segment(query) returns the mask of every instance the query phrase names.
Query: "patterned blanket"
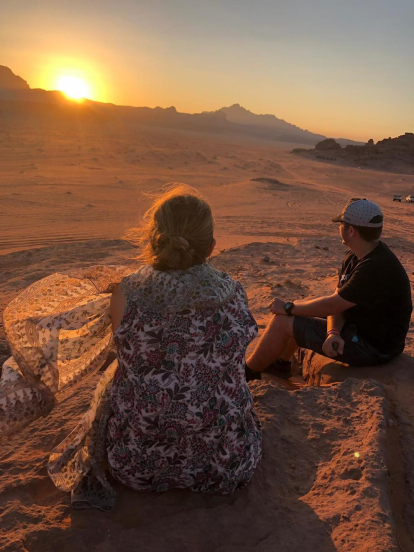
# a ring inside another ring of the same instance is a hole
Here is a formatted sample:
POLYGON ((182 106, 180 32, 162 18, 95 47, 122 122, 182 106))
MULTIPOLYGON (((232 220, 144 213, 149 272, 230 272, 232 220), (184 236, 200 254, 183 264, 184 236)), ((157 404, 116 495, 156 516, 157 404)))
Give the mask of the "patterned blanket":
MULTIPOLYGON (((79 384, 99 370, 105 362, 111 347, 112 335, 110 312, 110 299, 112 288, 132 270, 122 266, 95 266, 90 268, 54 274, 34 283, 17 296, 4 310, 4 327, 12 355, 3 365, 0 381, 0 439, 15 433, 41 416, 47 416, 56 404, 74 392, 79 384)), ((107 425, 105 421, 109 416, 109 390, 117 365, 115 360, 105 371, 97 387, 90 407, 74 430, 51 454, 48 471, 56 486, 62 490, 72 491, 72 502, 75 507, 96 506, 107 509, 113 506, 114 492, 107 484, 100 462, 104 455, 98 433, 107 425), (85 488, 89 489, 87 494, 97 499, 100 504, 85 504, 85 488)))

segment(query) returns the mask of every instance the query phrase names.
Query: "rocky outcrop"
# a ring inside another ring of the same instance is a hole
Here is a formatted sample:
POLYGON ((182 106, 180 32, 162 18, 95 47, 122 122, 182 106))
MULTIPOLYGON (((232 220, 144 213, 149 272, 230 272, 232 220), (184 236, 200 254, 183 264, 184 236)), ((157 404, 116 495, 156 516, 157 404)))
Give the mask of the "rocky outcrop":
POLYGON ((333 139, 327 139, 323 140, 317 144, 316 143, 315 149, 319 151, 327 151, 340 150, 341 148, 340 144, 338 143, 333 139))
POLYGON ((367 168, 377 170, 381 170, 414 174, 414 133, 406 133, 395 138, 390 138, 382 140, 376 143, 371 139, 363 146, 351 145, 346 145, 343 149, 334 139, 328 139, 318 143, 314 149, 294 149, 292 153, 306 157, 319 159, 327 161, 334 161, 343 164, 356 166, 361 169, 367 168), (329 151, 330 156, 320 155, 329 151))

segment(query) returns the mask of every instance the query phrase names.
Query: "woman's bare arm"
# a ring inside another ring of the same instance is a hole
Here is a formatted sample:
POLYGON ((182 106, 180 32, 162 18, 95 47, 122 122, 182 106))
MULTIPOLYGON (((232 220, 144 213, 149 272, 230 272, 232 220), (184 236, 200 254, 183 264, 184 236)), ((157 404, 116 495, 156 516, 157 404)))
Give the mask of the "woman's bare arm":
POLYGON ((110 307, 112 323, 112 329, 114 333, 119 326, 124 314, 127 304, 127 300, 123 293, 120 284, 114 290, 111 297, 110 307))

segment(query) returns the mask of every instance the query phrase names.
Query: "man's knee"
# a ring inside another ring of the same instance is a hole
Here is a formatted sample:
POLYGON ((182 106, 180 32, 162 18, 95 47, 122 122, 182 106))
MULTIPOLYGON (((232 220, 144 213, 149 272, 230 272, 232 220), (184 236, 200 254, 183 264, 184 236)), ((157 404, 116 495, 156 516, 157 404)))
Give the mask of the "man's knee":
POLYGON ((270 324, 275 328, 275 331, 279 331, 286 337, 293 338, 294 336, 293 332, 294 316, 280 315, 274 315, 272 319, 270 324))

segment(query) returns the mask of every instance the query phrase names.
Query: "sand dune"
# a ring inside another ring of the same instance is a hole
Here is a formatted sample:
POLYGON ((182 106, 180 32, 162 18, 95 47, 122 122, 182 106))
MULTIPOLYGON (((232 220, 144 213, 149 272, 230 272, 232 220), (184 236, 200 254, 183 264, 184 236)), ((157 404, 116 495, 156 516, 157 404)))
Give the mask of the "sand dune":
MULTIPOLYGON (((119 239, 127 228, 137 223, 150 201, 144 194, 170 181, 186 182, 199 188, 212 203, 216 221, 217 248, 210 262, 241 280, 247 291, 251 309, 262 329, 270 317, 266 307, 271 296, 293 299, 329 293, 335 287, 337 270, 344 251, 331 218, 350 196, 368 197, 380 203, 387 221, 383 240, 394 249, 414 282, 414 245, 412 235, 414 205, 392 203, 392 193, 411 193, 414 189, 414 177, 335 166, 290 155, 291 146, 233 138, 214 138, 192 133, 143 129, 60 129, 0 128, 0 165, 1 257, 0 308, 31 282, 59 270, 101 263, 134 264, 135 249, 119 239)), ((262 551, 396 551, 399 540, 405 551, 413 550, 413 494, 403 480, 414 474, 414 440, 406 427, 411 427, 414 413, 408 393, 414 382, 410 369, 414 350, 414 334, 412 326, 407 339, 407 363, 390 390, 370 379, 363 382, 352 380, 326 388, 307 387, 293 392, 274 380, 251 385, 264 425, 264 459, 250 486, 230 497, 207 497, 185 492, 150 495, 120 489, 119 507, 112 513, 71 511, 68 497, 55 489, 47 477, 45 466, 49 450, 69 432, 89 402, 92 381, 48 416, 1 446, 0 551, 90 551, 139 550, 262 551), (390 457, 397 445, 404 449, 404 463, 400 465, 398 484, 391 486, 389 473, 396 474, 396 460, 390 457)), ((0 355, 7 355, 7 346, 0 326, 0 355)))

